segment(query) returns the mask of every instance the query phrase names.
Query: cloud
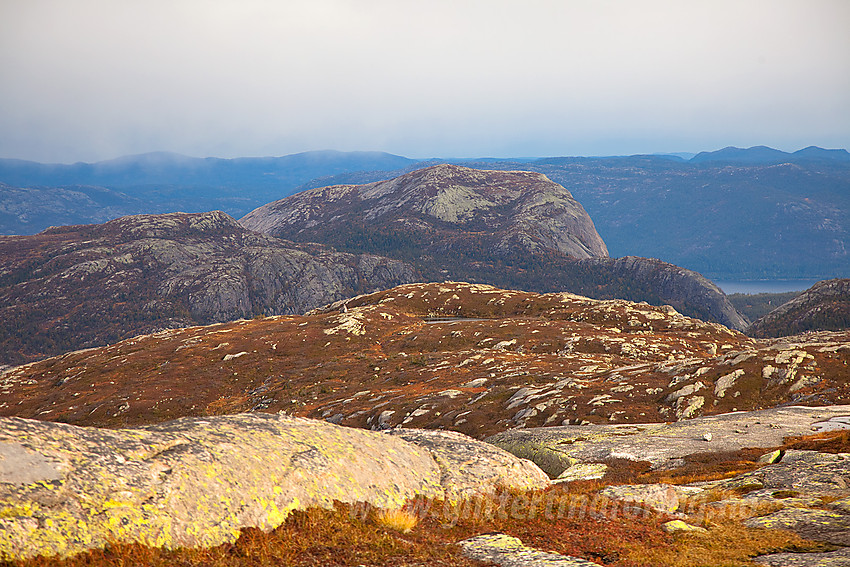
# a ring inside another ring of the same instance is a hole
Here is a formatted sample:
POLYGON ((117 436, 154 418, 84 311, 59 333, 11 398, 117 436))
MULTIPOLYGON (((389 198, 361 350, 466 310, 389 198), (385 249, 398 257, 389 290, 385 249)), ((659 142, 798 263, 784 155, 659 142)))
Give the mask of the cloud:
POLYGON ((820 145, 850 146, 850 40, 844 26, 850 19, 850 5, 843 0, 734 2, 505 0, 416 2, 372 0, 208 1, 151 1, 147 2, 6 0, 0 10, 0 155, 54 160, 97 159, 133 152, 167 149, 194 155, 280 154, 319 148, 378 149, 420 157, 434 155, 545 155, 705 149, 727 144, 820 145))

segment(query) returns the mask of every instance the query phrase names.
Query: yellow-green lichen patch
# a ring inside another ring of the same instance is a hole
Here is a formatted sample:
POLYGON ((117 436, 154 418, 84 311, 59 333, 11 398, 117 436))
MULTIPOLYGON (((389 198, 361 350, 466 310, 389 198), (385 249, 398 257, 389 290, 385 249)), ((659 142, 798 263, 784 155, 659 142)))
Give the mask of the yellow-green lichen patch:
POLYGON ((454 433, 425 447, 396 436, 336 426, 324 422, 266 414, 243 414, 203 419, 184 419, 135 430, 108 431, 12 418, 12 427, 0 428, 0 441, 18 442, 26 436, 28 444, 37 448, 43 438, 49 446, 50 458, 68 464, 62 481, 44 482, 23 486, 0 484, 0 550, 3 558, 19 558, 37 555, 67 555, 111 542, 139 542, 158 547, 211 546, 236 540, 242 527, 258 527, 267 531, 278 527, 293 510, 314 507, 332 508, 334 501, 368 503, 381 508, 398 508, 415 496, 437 498, 491 490, 496 486, 539 487, 547 479, 539 469, 493 447, 454 433), (474 453, 484 448, 503 459, 493 471, 484 471, 488 462, 475 465, 474 453), (459 461, 448 454, 459 455, 469 453, 459 461))

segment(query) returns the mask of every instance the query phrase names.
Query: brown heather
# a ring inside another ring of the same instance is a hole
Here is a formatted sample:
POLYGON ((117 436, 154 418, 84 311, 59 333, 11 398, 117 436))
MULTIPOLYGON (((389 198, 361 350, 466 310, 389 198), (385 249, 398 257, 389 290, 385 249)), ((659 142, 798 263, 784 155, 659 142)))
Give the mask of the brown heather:
POLYGON ((177 418, 254 411, 286 413, 374 429, 394 426, 453 429, 479 439, 510 428, 578 423, 638 423, 672 421, 685 417, 771 407, 789 402, 804 405, 842 404, 850 400, 849 332, 824 332, 780 339, 755 340, 721 326, 683 317, 669 309, 620 301, 598 301, 571 295, 507 291, 482 285, 447 282, 436 284, 411 284, 360 297, 302 316, 266 317, 208 326, 169 330, 18 367, 0 375, 0 414, 94 426, 129 427, 177 418))

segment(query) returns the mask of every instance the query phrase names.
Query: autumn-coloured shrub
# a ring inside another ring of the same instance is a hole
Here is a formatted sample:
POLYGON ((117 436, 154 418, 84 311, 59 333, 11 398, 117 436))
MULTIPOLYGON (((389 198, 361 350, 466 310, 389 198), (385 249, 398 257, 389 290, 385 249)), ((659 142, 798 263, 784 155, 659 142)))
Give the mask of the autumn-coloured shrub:
POLYGON ((378 526, 403 533, 409 533, 415 527, 418 522, 418 517, 412 512, 403 508, 397 509, 380 509, 375 514, 375 522, 378 526))

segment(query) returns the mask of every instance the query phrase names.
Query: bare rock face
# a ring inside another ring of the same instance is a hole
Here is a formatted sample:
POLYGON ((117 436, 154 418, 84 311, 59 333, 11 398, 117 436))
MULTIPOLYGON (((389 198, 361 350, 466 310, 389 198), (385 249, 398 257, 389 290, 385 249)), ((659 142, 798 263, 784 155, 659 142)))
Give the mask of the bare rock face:
POLYGON ((366 502, 379 507, 398 507, 416 495, 439 497, 473 494, 503 486, 524 490, 547 487, 548 479, 539 469, 491 446, 455 434, 447 438, 428 433, 426 443, 385 434, 336 426, 318 421, 267 414, 244 414, 203 419, 184 419, 138 429, 106 430, 10 418, 0 421, 0 560, 45 555, 68 555, 112 541, 142 543, 158 546, 211 546, 237 539, 240 528, 251 526, 269 530, 280 525, 292 510, 315 506, 330 507, 334 500, 351 503, 366 502), (494 465, 485 483, 473 470, 446 467, 452 453, 475 455, 481 469, 494 465))
POLYGON ((850 279, 833 279, 819 282, 790 301, 778 307, 749 326, 745 332, 749 335, 757 337, 777 337, 797 334, 809 331, 828 330, 840 330, 850 328, 850 279))
MULTIPOLYGON (((607 250, 586 212, 565 188, 551 181, 542 174, 522 171, 505 172, 476 170, 442 163, 392 179, 361 186, 342 185, 311 190, 260 207, 239 220, 246 228, 278 236, 324 242, 335 245, 340 243, 328 240, 327 229, 338 231, 339 227, 356 225, 365 222, 374 227, 396 226, 414 233, 440 231, 487 231, 493 235, 489 242, 497 249, 510 249, 516 242, 525 246, 551 248, 575 258, 607 255, 607 250)), ((341 234, 339 238, 346 239, 349 235, 341 234)))
POLYGON ((223 212, 191 214, 142 215, 120 218, 103 224, 52 228, 33 236, 0 236, 0 352, 0 363, 19 363, 80 348, 94 346, 161 329, 274 314, 300 313, 328 302, 414 280, 416 274, 410 265, 378 256, 342 254, 317 246, 298 245, 245 230, 223 212))

